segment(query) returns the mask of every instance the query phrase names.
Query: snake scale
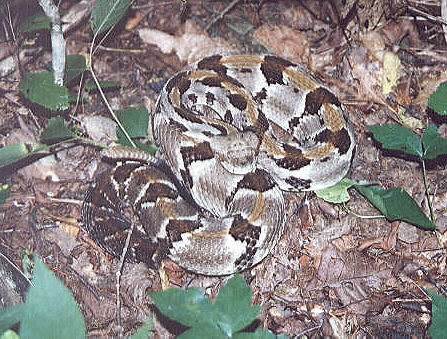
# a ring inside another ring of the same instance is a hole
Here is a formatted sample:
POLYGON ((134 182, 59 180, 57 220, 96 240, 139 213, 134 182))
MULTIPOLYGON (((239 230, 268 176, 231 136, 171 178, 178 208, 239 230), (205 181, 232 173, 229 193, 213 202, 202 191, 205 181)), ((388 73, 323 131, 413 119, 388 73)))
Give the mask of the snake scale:
POLYGON ((132 261, 142 261, 156 268, 164 258, 169 258, 187 270, 206 275, 225 275, 244 270, 260 262, 273 248, 282 234, 285 224, 283 191, 293 192, 325 188, 334 184, 344 177, 349 169, 355 146, 354 137, 343 108, 336 96, 313 77, 301 66, 272 55, 214 55, 203 59, 181 71, 168 80, 160 94, 152 118, 153 135, 159 148, 156 157, 144 156, 138 152, 124 152, 113 156, 119 160, 111 171, 100 176, 87 194, 82 209, 83 222, 92 238, 106 251, 115 255, 121 254, 129 230, 134 226, 126 259, 132 261))

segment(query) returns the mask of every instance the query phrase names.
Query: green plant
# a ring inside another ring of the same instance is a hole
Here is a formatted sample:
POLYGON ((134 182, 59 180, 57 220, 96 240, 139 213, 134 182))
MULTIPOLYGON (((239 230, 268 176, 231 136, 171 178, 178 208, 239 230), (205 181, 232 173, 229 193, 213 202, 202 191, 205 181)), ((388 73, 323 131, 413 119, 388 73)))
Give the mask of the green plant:
MULTIPOLYGON (((152 299, 162 314, 190 328, 178 337, 180 338, 276 338, 274 334, 267 330, 259 329, 254 332, 243 332, 256 318, 260 310, 260 306, 251 304, 252 294, 250 288, 240 275, 234 275, 221 290, 213 303, 196 288, 190 288, 186 290, 176 289, 168 289, 164 291, 149 293, 152 299)), ((20 323, 19 338, 80 338, 85 337, 86 330, 84 320, 77 304, 70 292, 56 276, 35 255, 32 283, 26 295, 25 302, 19 305, 13 306, 0 311, 0 336, 15 324, 20 323)), ((153 325, 150 319, 138 329, 131 338, 145 338, 153 325)), ((287 338, 283 334, 277 338, 287 338)))
MULTIPOLYGON (((23 304, 8 307, 0 311, 0 339, 8 330, 8 336, 14 335, 13 331, 8 329, 20 322, 19 333, 21 339, 32 338, 84 338, 86 334, 86 329, 83 317, 77 304, 71 293, 63 284, 42 262, 38 256, 34 256, 34 266, 32 282, 28 290, 23 304)), ((147 338, 148 334, 152 327, 152 322, 149 320, 139 328, 131 338, 134 339, 147 338)))
POLYGON ((447 331, 447 298, 440 296, 434 292, 428 290, 427 292, 430 296, 432 300, 432 322, 429 328, 429 332, 432 339, 440 339, 445 338, 447 331))
POLYGON ((32 283, 26 295, 24 304, 9 307, 4 310, 0 311, 0 334, 20 321, 20 328, 19 333, 21 338, 80 338, 85 337, 85 324, 81 313, 73 297, 67 288, 56 278, 52 272, 48 270, 38 257, 35 257, 34 263, 34 270, 32 283))
POLYGON ((428 101, 428 105, 433 111, 442 116, 447 115, 447 81, 442 83, 441 83, 434 92, 433 92, 428 101))
MULTIPOLYGON (((397 155, 402 155, 411 160, 416 159, 421 165, 423 182, 430 212, 430 219, 426 217, 418 205, 404 189, 400 188, 384 189, 375 183, 365 182, 359 182, 349 179, 344 179, 332 187, 316 192, 317 196, 331 203, 346 203, 350 198, 348 190, 352 186, 359 192, 390 221, 402 220, 425 229, 435 229, 435 218, 429 193, 426 169, 426 163, 447 154, 447 140, 440 136, 435 125, 431 124, 425 129, 421 137, 406 127, 397 124, 369 125, 368 130, 372 133, 374 139, 385 149, 397 152, 397 155)), ((429 107, 440 115, 447 115, 447 81, 438 87, 428 100, 429 107)))
POLYGON ((421 138, 413 132, 405 127, 394 124, 378 125, 368 126, 368 128, 373 134, 374 139, 381 143, 383 148, 390 150, 399 152, 405 155, 415 157, 420 162, 422 169, 422 175, 427 199, 430 211, 431 221, 434 222, 434 215, 428 189, 426 169, 426 162, 447 154, 447 140, 441 137, 438 133, 435 125, 431 124, 426 128, 421 138))
MULTIPOLYGON (((190 288, 185 290, 175 289, 169 289, 158 292, 151 292, 150 296, 161 313, 171 319, 190 328, 182 333, 178 338, 275 338, 275 335, 267 330, 259 329, 254 332, 242 332, 242 330, 248 326, 254 321, 260 310, 260 306, 251 304, 251 290, 244 280, 241 275, 235 275, 220 289, 219 293, 213 303, 196 288, 190 288)), ((277 337, 280 338, 285 338, 284 334, 277 337)))

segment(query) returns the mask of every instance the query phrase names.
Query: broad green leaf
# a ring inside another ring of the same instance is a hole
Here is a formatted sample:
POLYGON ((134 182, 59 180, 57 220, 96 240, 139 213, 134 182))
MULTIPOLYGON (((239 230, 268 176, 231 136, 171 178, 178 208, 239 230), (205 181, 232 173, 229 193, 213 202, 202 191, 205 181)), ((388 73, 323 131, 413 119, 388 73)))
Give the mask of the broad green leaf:
POLYGON ((333 186, 323 189, 315 191, 316 195, 320 198, 326 201, 334 204, 347 202, 350 198, 348 191, 349 188, 355 184, 359 184, 357 182, 347 178, 346 177, 333 186))
MULTIPOLYGON (((122 85, 118 82, 110 81, 103 81, 99 83, 102 89, 119 87, 122 85)), ((98 86, 97 88, 96 83, 90 81, 85 84, 84 89, 87 91, 97 90, 98 86)))
POLYGON ((33 278, 33 282, 26 296, 25 304, 20 329, 20 336, 22 339, 33 338, 85 338, 86 330, 83 317, 75 300, 68 289, 54 275, 51 271, 49 271, 36 255, 33 278))
POLYGON ((186 290, 174 289, 169 289, 164 291, 149 293, 152 299, 159 310, 166 316, 190 328, 182 334, 179 338, 226 338, 233 337, 235 333, 243 329, 252 323, 258 314, 260 309, 259 305, 252 305, 251 298, 251 290, 240 275, 234 275, 220 291, 213 305, 197 288, 191 288, 186 290))
POLYGON ((259 329, 254 332, 240 332, 234 335, 234 339, 285 339, 288 337, 284 334, 276 335, 270 331, 265 329, 259 329))
POLYGON ((65 126, 64 120, 60 117, 52 117, 48 122, 47 126, 41 134, 40 139, 42 142, 49 143, 59 140, 75 137, 75 134, 65 126))
POLYGON ((189 339, 206 338, 221 339, 219 338, 226 339, 231 337, 225 335, 224 332, 223 332, 216 328, 208 325, 209 326, 199 326, 191 328, 187 330, 177 337, 179 339, 189 339))
MULTIPOLYGON (((119 110, 116 112, 119 120, 131 138, 142 138, 147 137, 147 132, 149 115, 145 107, 141 107, 137 109, 133 108, 119 110)), ((117 127, 117 136, 120 144, 128 146, 132 146, 128 142, 123 133, 119 127, 117 127)))
POLYGON ((1 185, 0 186, 0 204, 3 204, 6 200, 9 195, 10 191, 10 186, 7 184, 3 184, 1 185))
POLYGON ((49 20, 46 15, 42 12, 41 12, 34 15, 27 17, 19 27, 18 31, 21 33, 34 32, 32 31, 43 30, 49 30, 50 28, 50 24, 49 20))
POLYGON ((408 129, 400 125, 396 124, 386 124, 382 125, 372 125, 368 126, 369 131, 373 133, 374 139, 382 144, 383 148, 402 152, 406 154, 413 155, 422 158, 423 154, 421 141, 417 135, 408 129))
POLYGON ((213 317, 213 307, 208 298, 203 295, 201 291, 194 287, 186 290, 177 289, 173 288, 158 292, 154 292, 148 293, 161 313, 173 320, 190 327, 201 326, 211 326, 214 320, 213 317))
POLYGON ((434 229, 435 225, 429 220, 421 210, 418 205, 408 194, 408 193, 401 188, 385 189, 378 186, 367 186, 355 185, 354 187, 364 196, 390 221, 401 220, 421 227, 425 229, 434 229))
POLYGON ((10 306, 4 309, 0 309, 0 334, 10 328, 21 320, 23 315, 24 305, 25 304, 20 304, 18 305, 10 306))
POLYGON ((447 298, 441 296, 432 291, 428 290, 426 291, 432 299, 432 322, 429 328, 429 333, 432 339, 441 339, 446 338, 447 328, 447 298))
POLYGON ((140 326, 134 334, 130 336, 130 339, 145 339, 149 338, 150 331, 152 330, 153 324, 152 318, 150 315, 148 318, 142 326, 140 326))
POLYGON ((130 0, 97 0, 93 8, 91 16, 91 27, 94 34, 99 34, 105 31, 119 22, 126 12, 130 5, 130 0))
POLYGON ((26 144, 22 143, 15 143, 17 144, 12 144, 4 146, 5 147, 0 148, 0 166, 3 166, 8 165, 28 156, 31 151, 31 150, 26 144))
POLYGON ((54 111, 68 109, 69 105, 69 93, 66 87, 54 84, 53 74, 50 72, 45 72, 27 73, 24 78, 20 83, 19 86, 24 96, 32 102, 54 111))
POLYGON ((8 145, 0 148, 0 167, 3 166, 9 165, 20 160, 25 158, 37 152, 44 151, 48 149, 46 145, 38 144, 29 145, 22 143, 17 143, 15 144, 8 145))
POLYGON ((0 339, 20 339, 20 337, 17 333, 12 330, 7 330, 7 331, 0 335, 0 339))
POLYGON ((442 82, 437 88, 431 95, 428 100, 428 105, 432 110, 441 115, 447 115, 447 82, 442 82))
POLYGON ((70 83, 73 79, 75 79, 80 75, 87 69, 85 56, 80 55, 69 55, 66 59, 64 82, 66 84, 70 83))
POLYGON ((258 314, 260 310, 260 305, 252 305, 251 299, 252 295, 251 290, 241 275, 237 274, 232 277, 220 290, 215 300, 214 307, 219 314, 217 318, 218 320, 218 326, 229 336, 241 330, 251 324, 258 314))
POLYGON ((430 124, 426 129, 423 134, 422 139, 424 150, 424 158, 429 160, 437 158, 439 156, 447 154, 447 139, 441 137, 437 131, 435 124, 430 124))

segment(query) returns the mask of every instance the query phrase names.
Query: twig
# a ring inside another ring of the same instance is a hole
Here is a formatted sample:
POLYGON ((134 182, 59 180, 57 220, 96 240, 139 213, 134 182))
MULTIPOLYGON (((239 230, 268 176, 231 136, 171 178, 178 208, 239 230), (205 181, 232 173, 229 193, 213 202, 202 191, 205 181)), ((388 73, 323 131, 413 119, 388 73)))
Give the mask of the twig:
POLYGON ((423 181, 425 192, 426 197, 430 213, 430 218, 433 224, 434 222, 435 224, 434 210, 433 212, 432 202, 430 198, 429 189, 427 179, 425 162, 422 158, 421 163, 422 161, 422 167, 423 181))
POLYGON ((424 275, 430 283, 434 285, 438 290, 440 292, 445 296, 447 296, 447 290, 442 286, 435 281, 427 271, 425 268, 421 267, 419 267, 419 269, 424 275))
POLYGON ((413 12, 427 18, 428 19, 435 22, 442 24, 447 25, 447 21, 445 18, 437 17, 431 15, 416 8, 412 6, 408 6, 408 9, 413 12))
MULTIPOLYGON (((447 0, 441 0, 441 16, 444 21, 447 21, 447 0)), ((444 22, 443 29, 444 33, 444 37, 447 43, 447 24, 445 23, 444 22)))
POLYGON ((13 41, 15 42, 16 41, 16 37, 14 31, 14 27, 12 23, 11 13, 10 11, 9 2, 6 2, 7 9, 8 13, 8 23, 10 27, 11 32, 13 41))
POLYGON ((385 216, 383 215, 360 215, 354 212, 350 209, 348 207, 345 202, 344 204, 343 202, 342 207, 348 214, 361 219, 378 219, 385 218, 385 216))
POLYGON ((222 19, 223 19, 224 16, 238 4, 241 0, 233 0, 224 10, 220 12, 220 14, 213 19, 205 28, 205 31, 207 31, 217 22, 222 19))
POLYGON ((127 234, 125 245, 123 248, 118 268, 116 274, 116 308, 117 306, 116 315, 116 319, 117 327, 120 332, 122 331, 121 318, 121 312, 120 289, 120 285, 123 267, 125 262, 125 258, 127 254, 130 242, 131 237, 133 233, 134 227, 134 223, 131 223, 131 227, 128 231, 128 236, 127 234))
POLYGON ((60 15, 58 9, 51 0, 37 0, 51 23, 51 32, 52 54, 52 66, 54 78, 54 82, 56 85, 63 86, 64 75, 65 67, 65 41, 63 35, 60 15))
POLYGON ((299 338, 303 336, 308 333, 312 332, 321 328, 323 324, 323 319, 320 319, 319 324, 315 326, 304 330, 297 335, 292 338, 299 338))
POLYGON ((106 16, 94 35, 90 46, 90 50, 87 61, 87 68, 91 74, 94 81, 102 98, 105 103, 107 108, 115 121, 129 142, 132 146, 132 147, 136 148, 136 145, 129 135, 127 131, 122 124, 115 113, 108 101, 106 97, 104 92, 101 87, 93 69, 92 58, 97 49, 108 35, 109 35, 113 28, 109 29, 101 40, 95 48, 95 42, 99 32, 112 13, 115 9, 119 2, 117 1, 106 16))

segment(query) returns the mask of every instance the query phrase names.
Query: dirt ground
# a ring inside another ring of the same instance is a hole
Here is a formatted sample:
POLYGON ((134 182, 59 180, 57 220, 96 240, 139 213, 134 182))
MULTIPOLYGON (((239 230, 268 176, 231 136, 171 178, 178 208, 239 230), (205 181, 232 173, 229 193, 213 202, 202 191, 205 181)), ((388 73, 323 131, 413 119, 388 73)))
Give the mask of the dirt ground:
MULTIPOLYGON (((134 2, 127 16, 101 44, 93 59, 93 67, 101 81, 118 81, 122 85, 105 92, 114 109, 144 106, 151 110, 164 81, 192 61, 213 53, 236 52, 251 54, 271 53, 305 65, 336 93, 346 108, 356 136, 357 149, 348 178, 378 182, 386 188, 403 187, 428 213, 420 165, 382 151, 368 133, 367 125, 405 120, 417 133, 433 119, 433 115, 427 108, 427 98, 447 76, 446 26, 441 25, 440 1, 241 1, 188 0, 146 1, 134 2), (393 75, 383 62, 387 53, 398 58, 397 81, 390 94, 383 94, 383 79, 393 75)), ((253 290, 253 302, 263 305, 259 324, 277 334, 284 333, 291 337, 370 337, 417 338, 428 337, 431 303, 424 290, 446 285, 447 189, 445 164, 435 164, 428 169, 429 192, 433 199, 437 231, 426 231, 404 222, 387 222, 375 209, 357 192, 351 190, 351 200, 344 206, 326 203, 312 194, 287 194, 287 220, 285 233, 271 255, 260 264, 242 274, 253 290)), ((84 195, 98 173, 107 166, 100 159, 100 149, 89 145, 78 144, 36 162, 0 174, 0 183, 11 185, 11 195, 0 207, 0 251, 19 266, 23 255, 36 252, 73 293, 85 317, 90 338, 116 335, 115 276, 118 261, 97 247, 80 224, 80 209, 84 195)), ((121 316, 125 335, 133 332, 153 309, 146 292, 168 286, 179 287, 197 286, 213 298, 228 278, 205 277, 186 272, 167 261, 163 274, 142 264, 125 264, 121 292, 121 316)), ((0 145, 35 142, 51 114, 29 104, 21 95, 18 85, 22 74, 17 69, 0 77, 0 145)), ((98 93, 81 91, 81 101, 62 114, 65 121, 83 135, 93 138, 91 130, 98 130, 101 142, 110 144, 115 126, 98 93), (91 121, 102 116, 98 126, 91 121)), ((29 48, 23 71, 43 70, 51 60, 48 36, 42 32, 35 36, 17 36, 17 41, 1 42, 6 47, 0 54, 2 58, 29 48)), ((87 20, 83 20, 66 34, 68 54, 88 53, 92 36, 87 20)), ((15 28, 36 9, 25 10, 22 2, 10 6, 12 24, 15 28)), ((153 338, 174 336, 176 329, 155 321, 153 338)), ((445 121, 438 121, 439 132, 446 137, 445 121)), ((74 1, 61 1, 61 8, 68 11, 74 1)), ((2 41, 12 39, 3 24, 2 41)))

